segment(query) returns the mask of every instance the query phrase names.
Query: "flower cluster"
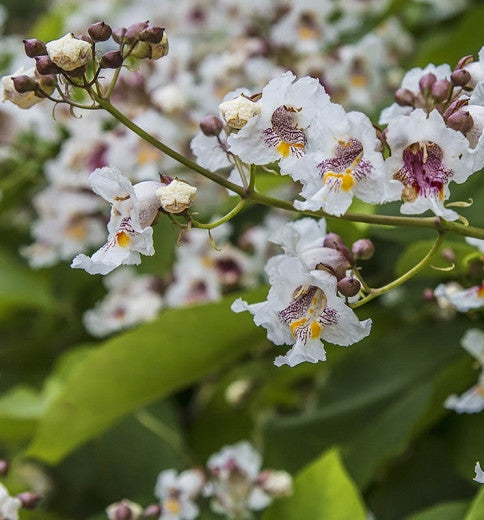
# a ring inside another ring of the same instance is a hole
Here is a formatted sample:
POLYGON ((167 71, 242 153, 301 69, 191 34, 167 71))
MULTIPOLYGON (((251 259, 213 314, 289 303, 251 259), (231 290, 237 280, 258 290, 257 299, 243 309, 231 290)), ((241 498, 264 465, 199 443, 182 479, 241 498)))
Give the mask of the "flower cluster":
POLYGON ((165 470, 159 474, 154 491, 155 496, 159 499, 159 503, 151 505, 144 509, 136 503, 126 500, 110 505, 106 511, 109 520, 124 518, 128 520, 136 520, 142 516, 147 519, 156 517, 160 520, 193 520, 199 516, 200 508, 196 501, 202 496, 210 498, 210 504, 213 511, 228 518, 249 518, 251 511, 258 511, 266 508, 274 498, 288 496, 292 491, 292 479, 287 472, 267 469, 261 471, 262 460, 260 454, 247 442, 243 441, 233 445, 224 447, 208 459, 206 473, 200 467, 179 472, 173 469, 165 470), (120 516, 121 511, 126 516, 120 516))

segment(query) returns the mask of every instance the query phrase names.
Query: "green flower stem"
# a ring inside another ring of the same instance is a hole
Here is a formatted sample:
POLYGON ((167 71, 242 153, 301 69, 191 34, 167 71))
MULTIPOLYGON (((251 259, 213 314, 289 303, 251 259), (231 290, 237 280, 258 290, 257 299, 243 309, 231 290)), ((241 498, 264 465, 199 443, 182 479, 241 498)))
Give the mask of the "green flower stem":
POLYGON ((229 221, 243 209, 248 203, 248 199, 241 199, 235 207, 223 217, 211 223, 202 223, 195 220, 189 214, 189 217, 193 227, 197 228, 206 229, 213 229, 229 221))
POLYGON ((402 284, 414 276, 428 265, 433 257, 438 251, 444 239, 445 233, 439 231, 439 235, 425 257, 406 273, 388 284, 379 288, 370 290, 370 294, 350 306, 353 308, 357 308, 367 303, 373 299, 381 295, 402 284))
POLYGON ((202 167, 159 141, 134 123, 111 104, 108 100, 101 97, 92 91, 93 99, 97 102, 99 107, 103 108, 124 125, 153 146, 181 164, 237 194, 244 199, 248 199, 256 203, 279 208, 305 215, 321 218, 337 218, 350 221, 366 223, 373 225, 400 226, 433 229, 459 235, 484 239, 484 229, 468 226, 455 222, 449 222, 437 217, 422 218, 416 217, 391 216, 355 213, 349 212, 339 217, 332 216, 322 211, 301 211, 296 209, 292 203, 256 192, 251 185, 246 189, 229 181, 223 177, 202 167))

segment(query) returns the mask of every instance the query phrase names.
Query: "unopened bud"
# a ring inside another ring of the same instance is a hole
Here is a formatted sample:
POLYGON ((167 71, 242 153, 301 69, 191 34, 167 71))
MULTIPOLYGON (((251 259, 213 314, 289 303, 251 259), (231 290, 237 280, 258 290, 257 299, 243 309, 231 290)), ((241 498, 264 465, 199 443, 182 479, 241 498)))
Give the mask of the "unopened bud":
POLYGON ((35 58, 35 57, 47 54, 47 50, 44 42, 40 40, 36 39, 25 39, 23 41, 26 55, 31 58, 35 58))
POLYGON ((321 247, 317 247, 303 252, 300 256, 310 270, 316 269, 319 270, 326 270, 336 277, 338 280, 345 277, 347 270, 351 268, 351 265, 347 258, 339 251, 333 248, 321 247))
POLYGON ((435 301, 435 296, 434 292, 432 288, 425 288, 422 294, 422 299, 423 301, 428 302, 435 301))
POLYGON ((101 68, 106 69, 116 69, 120 67, 123 63, 123 57, 121 51, 109 51, 102 55, 101 59, 99 64, 101 68))
POLYGON ((210 115, 203 117, 199 124, 201 131, 207 136, 218 136, 223 128, 223 124, 222 120, 218 117, 214 115, 210 115))
POLYGON ((0 476, 5 476, 8 474, 9 468, 10 466, 8 461, 6 460, 0 460, 0 476))
POLYGON ((112 31, 111 27, 104 22, 100 21, 93 24, 88 28, 88 32, 93 41, 106 41, 112 36, 112 31))
POLYGON ((59 67, 51 60, 49 56, 39 56, 35 58, 37 71, 42 75, 46 75, 59 74, 61 71, 59 67))
POLYGON ((124 37, 126 33, 127 29, 124 27, 114 30, 112 34, 113 39, 116 43, 120 44, 124 41, 124 37))
POLYGON ((415 95, 411 90, 403 88, 399 88, 395 93, 395 94, 394 98, 397 104, 401 106, 413 106, 415 101, 415 95))
POLYGON ((33 92, 37 91, 39 88, 39 83, 33 78, 29 76, 25 75, 19 75, 21 76, 13 77, 12 79, 14 86, 15 90, 20 93, 33 92))
POLYGON ((17 495, 16 498, 18 498, 22 504, 22 507, 28 510, 31 510, 36 508, 42 498, 39 494, 32 492, 24 492, 17 495))
POLYGON ((144 30, 148 28, 148 21, 144 22, 141 22, 133 24, 128 27, 124 36, 124 41, 129 44, 134 44, 139 38, 140 33, 144 30))
POLYGON ((137 520, 140 516, 143 510, 140 505, 130 501, 126 499, 118 502, 111 505, 105 510, 109 520, 137 520))
POLYGON ((343 240, 340 235, 339 235, 335 233, 330 233, 325 236, 323 243, 323 246, 328 248, 337 249, 337 245, 343 244, 343 240))
POLYGON ((77 68, 69 71, 65 71, 68 76, 76 78, 78 77, 82 77, 84 73, 85 73, 87 69, 87 65, 83 65, 83 66, 77 68))
POLYGON ((356 259, 368 260, 373 256, 375 249, 374 245, 372 241, 368 239, 359 239, 352 244, 352 251, 356 259))
POLYGON ((169 50, 169 46, 167 34, 164 32, 162 39, 159 43, 149 43, 151 49, 151 53, 150 60, 157 60, 167 55, 169 50))
POLYGON ((457 70, 463 68, 473 62, 474 62, 474 56, 472 55, 469 55, 462 57, 457 64, 455 70, 457 70))
POLYGON ((442 258, 448 261, 449 262, 455 262, 456 258, 456 255, 454 250, 448 247, 443 249, 442 248, 441 254, 442 258))
POLYGON ((431 92, 433 97, 438 101, 443 101, 447 99, 449 95, 450 91, 452 87, 451 83, 445 79, 437 80, 432 86, 431 92))
POLYGON ((161 506, 158 504, 153 504, 146 507, 142 514, 143 517, 148 518, 158 518, 161 514, 161 506))
POLYGON ((468 111, 462 109, 452 114, 447 118, 446 122, 447 126, 457 131, 459 131, 465 134, 471 130, 474 124, 473 118, 468 111))
POLYGON ((240 129, 244 127, 250 119, 260 114, 261 106, 255 102, 243 95, 241 95, 236 98, 222 103, 219 106, 223 118, 229 126, 236 129, 240 129))
POLYGON ((352 297, 357 295, 360 290, 361 286, 360 282, 356 278, 350 277, 343 277, 337 284, 337 289, 343 296, 348 297, 352 297))
POLYGON ((178 179, 174 179, 170 184, 161 187, 156 190, 156 195, 160 201, 162 209, 167 212, 176 214, 181 213, 190 207, 193 203, 197 190, 198 189, 183 181, 179 181, 178 179))
POLYGON ((458 69, 452 73, 450 78, 453 85, 458 86, 462 86, 460 87, 467 85, 471 79, 471 75, 467 70, 463 69, 458 69))
POLYGON ((142 30, 139 34, 139 40, 144 41, 150 43, 157 44, 161 42, 163 38, 165 30, 164 28, 157 26, 152 26, 142 30))
POLYGON ((428 94, 431 90, 433 85, 437 80, 437 79, 436 75, 430 72, 425 74, 420 78, 419 83, 419 87, 422 92, 428 94))
POLYGON ((266 470, 259 474, 256 480, 257 484, 267 493, 273 497, 283 497, 291 495, 293 490, 292 485, 292 478, 290 474, 284 471, 266 470))
POLYGON ((348 260, 351 265, 353 265, 355 260, 354 261, 354 256, 352 252, 346 245, 342 244, 338 244, 335 248, 337 250, 348 260))

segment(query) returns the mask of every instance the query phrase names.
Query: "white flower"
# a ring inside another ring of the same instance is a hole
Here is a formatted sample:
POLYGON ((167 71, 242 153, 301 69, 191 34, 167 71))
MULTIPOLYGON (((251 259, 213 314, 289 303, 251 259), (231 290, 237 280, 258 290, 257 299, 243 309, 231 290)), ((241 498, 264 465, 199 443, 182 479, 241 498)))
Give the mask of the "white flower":
POLYGON ((469 329, 462 339, 461 344, 477 361, 481 367, 481 373, 478 380, 478 383, 460 396, 452 395, 447 398, 444 404, 446 408, 454 410, 460 413, 477 413, 484 410, 484 332, 477 329, 469 329))
POLYGON ((0 520, 19 520, 18 512, 22 505, 21 501, 17 498, 11 497, 8 491, 3 484, 0 483, 0 520))
POLYGON ((459 289, 453 285, 448 286, 441 284, 435 288, 434 294, 439 298, 445 299, 460 312, 466 312, 470 310, 479 308, 484 306, 484 281, 481 285, 472 287, 467 289, 459 289))
POLYGON ((72 71, 86 64, 91 59, 92 53, 92 49, 91 44, 85 41, 75 38, 72 33, 68 33, 61 38, 48 42, 46 45, 47 52, 51 60, 60 68, 66 71, 72 71))
POLYGON ((190 146, 192 151, 196 158, 196 162, 201 166, 210 170, 213 171, 223 168, 231 167, 232 165, 229 159, 228 151, 227 136, 226 132, 223 129, 218 136, 207 136, 199 131, 191 141, 190 146))
POLYGON ((283 163, 285 159, 292 157, 301 157, 306 153, 308 144, 306 131, 318 109, 329 103, 329 98, 317 79, 305 77, 294 82, 295 77, 291 72, 287 72, 271 81, 264 87, 260 101, 261 111, 259 115, 251 118, 247 124, 236 134, 231 134, 228 139, 231 152, 239 156, 245 163, 264 164, 279 160, 283 163))
POLYGON ((204 484, 205 478, 201 470, 196 469, 184 471, 178 474, 176 470, 170 469, 164 471, 159 474, 154 491, 155 496, 159 497, 161 508, 161 515, 159 520, 191 520, 196 518, 199 513, 198 507, 194 502, 201 491, 204 484))
POLYGON ((237 97, 237 98, 223 102, 219 106, 223 118, 230 127, 237 129, 243 128, 248 122, 252 118, 260 114, 261 108, 259 104, 253 101, 242 94, 237 97))
POLYGON ((308 131, 309 137, 318 142, 318 150, 307 155, 298 161, 287 161, 280 173, 287 173, 304 185, 301 194, 306 200, 294 202, 297 208, 303 210, 323 210, 328 213, 339 216, 346 212, 355 196, 366 202, 376 204, 398 199, 401 191, 400 182, 387 178, 382 154, 377 150, 381 144, 369 119, 361 112, 351 112, 347 114, 341 106, 333 104, 324 108, 324 117, 316 118, 308 131))
POLYGON ((448 220, 456 220, 458 216, 457 212, 444 208, 444 202, 450 195, 448 185, 451 180, 462 184, 473 172, 473 161, 468 152, 469 143, 461 133, 447 127, 441 115, 434 109, 428 116, 422 109, 416 109, 408 116, 401 116, 391 121, 388 126, 386 138, 391 150, 391 155, 385 162, 391 176, 402 183, 402 198, 405 203, 400 207, 403 214, 418 214, 428 210, 448 220))
POLYGON ((482 470, 479 462, 476 462, 475 469, 475 476, 473 480, 477 481, 476 482, 484 484, 484 471, 482 470))
POLYGON ((140 264, 140 253, 147 255, 154 255, 152 236, 153 231, 150 226, 157 214, 160 204, 155 192, 162 184, 158 182, 150 181, 142 182, 132 186, 130 181, 115 168, 105 167, 94 171, 89 178, 93 190, 112 204, 111 216, 108 226, 108 242, 90 257, 80 254, 74 258, 71 267, 84 269, 91 274, 107 274, 120 265, 140 264))
POLYGON ((371 326, 371 320, 359 321, 354 313, 336 294, 336 278, 323 270, 310 270, 301 259, 294 257, 283 258, 269 271, 270 290, 266 301, 250 305, 238 298, 231 307, 234 312, 241 312, 247 310, 253 314, 255 324, 266 328, 268 339, 277 345, 293 345, 286 356, 278 356, 274 362, 278 366, 286 364, 293 366, 305 361, 313 363, 327 359, 321 339, 343 346, 350 345, 368 336, 371 326))
POLYGON ((180 213, 184 211, 192 205, 197 191, 196 187, 192 186, 186 182, 174 179, 167 185, 162 186, 156 190, 156 195, 159 199, 162 208, 169 213, 180 213))
POLYGON ((83 317, 85 327, 93 335, 102 337, 119 330, 128 328, 141 323, 149 321, 155 318, 162 307, 164 301, 156 288, 157 281, 155 277, 147 275, 136 275, 134 271, 127 267, 119 269, 106 277, 103 281, 109 292, 101 301, 96 304, 95 308, 87 311, 83 317))
POLYGON ((466 237, 466 242, 478 248, 480 252, 484 253, 484 240, 470 237, 466 237))
POLYGON ((40 102, 43 101, 44 98, 38 96, 32 91, 21 93, 16 90, 13 82, 13 78, 23 75, 34 77, 35 71, 35 67, 28 70, 25 70, 23 66, 11 75, 3 76, 1 80, 0 89, 1 101, 9 101, 23 109, 27 109, 40 102))

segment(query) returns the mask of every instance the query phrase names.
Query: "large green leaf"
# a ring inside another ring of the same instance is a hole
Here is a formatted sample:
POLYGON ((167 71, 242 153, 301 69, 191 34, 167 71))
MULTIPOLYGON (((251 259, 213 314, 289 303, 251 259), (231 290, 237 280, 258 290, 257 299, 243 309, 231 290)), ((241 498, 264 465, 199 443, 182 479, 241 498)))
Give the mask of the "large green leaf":
MULTIPOLYGON (((96 436, 125 415, 174 391, 184 387, 229 364, 263 338, 263 330, 254 326, 249 314, 237 315, 230 310, 230 304, 234 298, 230 297, 219 303, 167 310, 155 321, 110 339, 90 354, 73 370, 61 392, 52 402, 39 424, 39 428, 27 452, 28 456, 37 457, 49 463, 56 463, 80 444, 96 436)), ((248 295, 260 300, 262 295, 260 289, 248 295)))
POLYGON ((299 520, 303 519, 320 520, 365 520, 367 515, 364 505, 357 489, 344 469, 337 450, 333 449, 305 468, 297 475, 294 481, 294 492, 292 496, 275 502, 266 512, 263 516, 263 520, 299 520))
POLYGON ((462 520, 468 508, 468 502, 453 502, 451 503, 440 504, 410 516, 405 520, 462 520))
POLYGON ((484 517, 484 488, 481 489, 476 496, 471 504, 470 508, 464 520, 482 520, 484 517))

